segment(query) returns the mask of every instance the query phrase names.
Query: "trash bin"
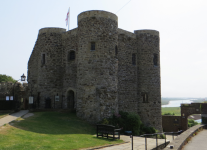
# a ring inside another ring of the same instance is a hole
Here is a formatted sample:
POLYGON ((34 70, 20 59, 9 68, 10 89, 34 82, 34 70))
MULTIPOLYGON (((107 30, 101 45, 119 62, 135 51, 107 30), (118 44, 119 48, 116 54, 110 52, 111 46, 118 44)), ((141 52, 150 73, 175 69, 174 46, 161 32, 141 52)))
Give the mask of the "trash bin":
POLYGON ((125 131, 125 135, 132 135, 132 131, 125 131))

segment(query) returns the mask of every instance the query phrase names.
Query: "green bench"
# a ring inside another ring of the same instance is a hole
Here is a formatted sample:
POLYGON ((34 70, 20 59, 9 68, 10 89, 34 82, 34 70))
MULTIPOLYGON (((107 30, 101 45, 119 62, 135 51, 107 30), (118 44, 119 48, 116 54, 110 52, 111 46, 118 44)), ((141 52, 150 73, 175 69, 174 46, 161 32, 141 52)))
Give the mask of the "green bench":
POLYGON ((102 136, 103 137, 107 137, 107 140, 109 137, 115 139, 120 139, 120 130, 122 129, 115 129, 115 126, 109 125, 98 124, 96 125, 97 127, 97 137, 102 136), (118 135, 118 137, 115 137, 115 135, 118 135), (113 136, 108 136, 111 135, 113 136))

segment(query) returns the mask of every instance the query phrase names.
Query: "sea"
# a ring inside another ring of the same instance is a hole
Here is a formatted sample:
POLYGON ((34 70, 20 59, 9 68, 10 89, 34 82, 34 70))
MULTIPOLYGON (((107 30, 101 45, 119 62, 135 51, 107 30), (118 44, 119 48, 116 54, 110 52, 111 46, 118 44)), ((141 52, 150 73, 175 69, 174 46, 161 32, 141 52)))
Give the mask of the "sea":
MULTIPOLYGON (((182 103, 189 104, 195 101, 192 101, 197 99, 190 99, 188 100, 176 100, 168 101, 170 102, 166 105, 162 105, 162 107, 180 107, 182 103)), ((193 120, 199 123, 201 123, 201 119, 197 119, 199 120, 193 120)))
POLYGON ((170 102, 166 105, 162 105, 162 107, 180 107, 182 103, 183 103, 187 104, 185 103, 189 104, 193 102, 193 100, 197 100, 195 99, 190 99, 188 100, 176 100, 168 101, 170 102))

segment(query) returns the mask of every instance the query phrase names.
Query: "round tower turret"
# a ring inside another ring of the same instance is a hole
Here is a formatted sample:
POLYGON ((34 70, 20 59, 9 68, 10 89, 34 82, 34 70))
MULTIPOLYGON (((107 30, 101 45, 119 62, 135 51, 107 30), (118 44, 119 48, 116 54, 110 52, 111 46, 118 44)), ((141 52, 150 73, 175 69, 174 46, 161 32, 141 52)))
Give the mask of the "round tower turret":
POLYGON ((93 123, 97 122, 104 118, 106 118, 118 111, 117 89, 117 85, 118 81, 117 78, 118 62, 115 55, 115 48, 117 44, 118 39, 118 35, 117 31, 118 23, 117 24, 118 19, 116 15, 109 12, 96 10, 94 11, 89 11, 83 12, 78 15, 78 31, 77 35, 78 39, 78 52, 77 57, 78 61, 77 68, 77 115, 93 123))
POLYGON ((43 28, 39 30, 38 38, 37 41, 36 46, 38 46, 38 50, 39 50, 36 57, 38 58, 38 63, 34 65, 38 66, 38 84, 37 91, 34 93, 41 92, 38 96, 41 97, 40 106, 41 107, 51 107, 60 108, 61 106, 60 101, 56 101, 54 104, 54 96, 61 95, 62 93, 61 88, 62 90, 62 69, 63 71, 62 64, 62 33, 66 32, 66 30, 61 28, 43 28), (47 98, 51 98, 51 103, 45 104, 48 103, 44 100, 47 98))
POLYGON ((137 58, 138 66, 138 108, 139 112, 138 113, 142 119, 143 123, 146 125, 154 127, 159 130, 161 131, 162 129, 161 106, 161 93, 160 72, 160 55, 159 36, 159 32, 155 30, 137 30, 133 32, 136 34, 138 50, 138 60, 137 58))

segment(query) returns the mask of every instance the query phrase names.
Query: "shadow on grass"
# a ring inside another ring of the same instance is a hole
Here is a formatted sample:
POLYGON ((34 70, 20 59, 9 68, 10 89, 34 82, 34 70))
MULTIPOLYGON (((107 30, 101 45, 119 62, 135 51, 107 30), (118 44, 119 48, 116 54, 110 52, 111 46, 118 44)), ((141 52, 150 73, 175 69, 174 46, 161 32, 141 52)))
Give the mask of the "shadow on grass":
POLYGON ((106 141, 118 141, 118 139, 108 138, 110 139, 108 139, 104 137, 102 138, 103 137, 98 137, 94 136, 93 138, 94 138, 106 141))
POLYGON ((24 119, 20 119, 12 122, 9 124, 17 128, 28 131, 33 132, 44 134, 89 134, 93 135, 96 134, 96 127, 78 118, 77 118, 75 113, 67 112, 35 112, 33 117, 32 115, 31 117, 24 119))

